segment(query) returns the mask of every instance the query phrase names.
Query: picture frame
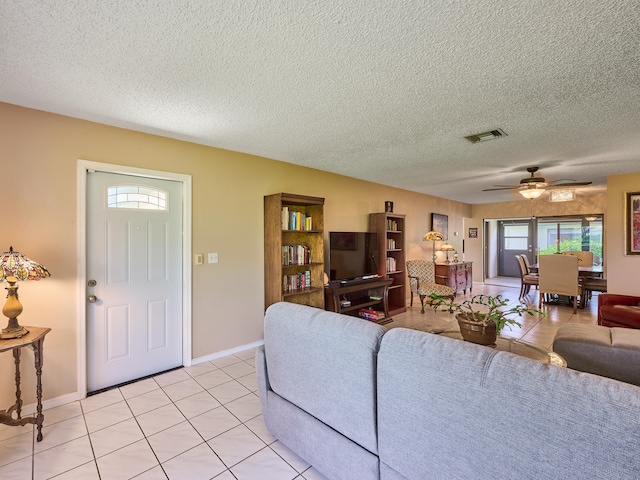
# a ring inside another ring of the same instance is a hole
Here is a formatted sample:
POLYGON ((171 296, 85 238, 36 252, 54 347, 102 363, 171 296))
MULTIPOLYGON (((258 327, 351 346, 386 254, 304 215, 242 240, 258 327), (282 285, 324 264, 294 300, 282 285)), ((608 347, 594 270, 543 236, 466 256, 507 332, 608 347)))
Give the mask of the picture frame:
POLYGON ((448 240, 448 216, 443 214, 431 213, 431 221, 432 225, 431 230, 440 232, 444 235, 444 240, 448 240))
POLYGON ((640 255, 640 192, 636 191, 637 192, 625 192, 625 255, 640 255))
POLYGON ((471 238, 478 238, 478 228, 476 227, 470 227, 468 230, 468 237, 471 238))

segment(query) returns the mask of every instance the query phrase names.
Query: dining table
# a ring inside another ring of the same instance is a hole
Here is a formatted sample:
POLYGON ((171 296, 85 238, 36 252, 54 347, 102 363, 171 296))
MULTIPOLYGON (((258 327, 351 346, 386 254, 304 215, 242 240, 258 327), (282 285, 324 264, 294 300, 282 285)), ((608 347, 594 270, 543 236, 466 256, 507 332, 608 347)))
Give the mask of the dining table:
MULTIPOLYGON (((603 271, 603 265, 578 265, 578 273, 579 277, 582 277, 583 291, 580 296, 580 300, 578 303, 578 307, 584 309, 591 295, 591 291, 602 291, 606 292, 606 280, 602 279, 603 271), (590 279, 601 279, 594 282, 599 282, 597 286, 593 288, 583 288, 586 282, 590 281, 590 279)), ((537 263, 529 265, 531 272, 538 273, 538 264, 537 263)))
MULTIPOLYGON (((604 271, 603 269, 603 265, 578 265, 578 272, 579 276, 588 277, 601 277, 604 271)), ((538 264, 536 263, 530 265, 530 270, 533 272, 538 272, 538 264)))

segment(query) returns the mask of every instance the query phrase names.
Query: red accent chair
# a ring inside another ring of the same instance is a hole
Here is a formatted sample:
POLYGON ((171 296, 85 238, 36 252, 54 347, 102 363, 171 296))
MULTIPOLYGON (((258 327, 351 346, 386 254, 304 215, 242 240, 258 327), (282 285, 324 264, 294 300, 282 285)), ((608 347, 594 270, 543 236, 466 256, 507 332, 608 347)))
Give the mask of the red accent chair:
POLYGON ((616 294, 603 294, 598 295, 598 325, 609 327, 619 327, 640 329, 640 296, 636 296, 616 294))

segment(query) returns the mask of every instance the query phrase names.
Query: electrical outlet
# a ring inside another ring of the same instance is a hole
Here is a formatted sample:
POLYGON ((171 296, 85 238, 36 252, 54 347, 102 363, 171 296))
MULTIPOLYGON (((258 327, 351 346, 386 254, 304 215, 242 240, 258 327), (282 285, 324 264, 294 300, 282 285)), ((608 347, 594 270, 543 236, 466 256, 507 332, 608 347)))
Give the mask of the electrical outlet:
POLYGON ((214 263, 218 263, 218 253, 208 253, 208 263, 210 264, 214 263))

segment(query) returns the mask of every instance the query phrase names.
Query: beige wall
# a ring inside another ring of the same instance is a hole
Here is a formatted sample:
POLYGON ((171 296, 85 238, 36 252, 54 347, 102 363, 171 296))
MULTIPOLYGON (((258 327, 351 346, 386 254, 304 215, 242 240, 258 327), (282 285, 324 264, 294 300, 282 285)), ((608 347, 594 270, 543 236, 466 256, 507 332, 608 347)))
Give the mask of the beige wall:
POLYGON ((609 214, 605 218, 606 241, 605 246, 605 256, 608 267, 607 273, 608 279, 608 292, 615 293, 640 295, 640 255, 625 255, 625 241, 624 237, 625 219, 625 192, 640 192, 640 173, 625 175, 619 175, 608 177, 607 186, 607 201, 609 214))
MULTIPOLYGON (((4 201, 0 231, 0 252, 11 246, 47 267, 53 276, 39 282, 20 282, 20 298, 24 306, 20 324, 48 326, 53 329, 45 341, 44 400, 73 395, 77 390, 77 309, 84 304, 84 293, 80 299, 76 287, 77 251, 76 184, 76 167, 78 159, 187 174, 193 177, 193 208, 192 247, 194 253, 219 252, 219 264, 193 266, 193 355, 196 359, 261 340, 263 315, 263 196, 271 193, 286 192, 325 197, 325 230, 368 230, 368 213, 383 211, 384 200, 394 201, 394 212, 406 214, 408 258, 429 258, 431 247, 420 239, 430 228, 431 212, 449 215, 450 244, 461 250, 462 218, 471 216, 471 206, 245 154, 192 144, 0 103, 0 124, 4 201)), ((10 403, 13 393, 9 387, 13 380, 11 355, 5 354, 0 357, 0 403, 10 403)), ((27 404, 34 402, 32 362, 33 354, 27 350, 23 354, 23 398, 27 404)))
POLYGON ((605 191, 594 193, 578 193, 575 200, 570 202, 550 202, 547 195, 544 195, 538 199, 532 200, 522 200, 507 202, 496 203, 478 204, 472 206, 473 217, 484 219, 519 218, 530 218, 532 215, 537 217, 588 214, 606 214, 607 204, 607 195, 605 191))
MULTIPOLYGON (((497 203, 477 204, 472 206, 472 214, 474 219, 478 221, 494 219, 513 218, 529 218, 533 215, 537 217, 553 216, 597 214, 604 214, 607 219, 607 192, 583 193, 579 192, 573 202, 550 202, 547 194, 535 200, 521 200, 497 203)), ((467 260, 474 260, 474 281, 483 281, 483 273, 481 269, 483 264, 483 254, 482 245, 484 240, 481 233, 478 239, 469 242, 467 250, 467 260)), ((497 257, 493 256, 490 260, 488 267, 488 277, 496 276, 496 267, 497 257)), ((497 253, 495 245, 490 245, 488 250, 492 255, 497 253)), ((492 242, 497 234, 494 230, 490 236, 492 242)), ((491 222, 490 228, 495 229, 495 222, 491 222)), ((607 239, 605 228, 605 244, 607 239)))

